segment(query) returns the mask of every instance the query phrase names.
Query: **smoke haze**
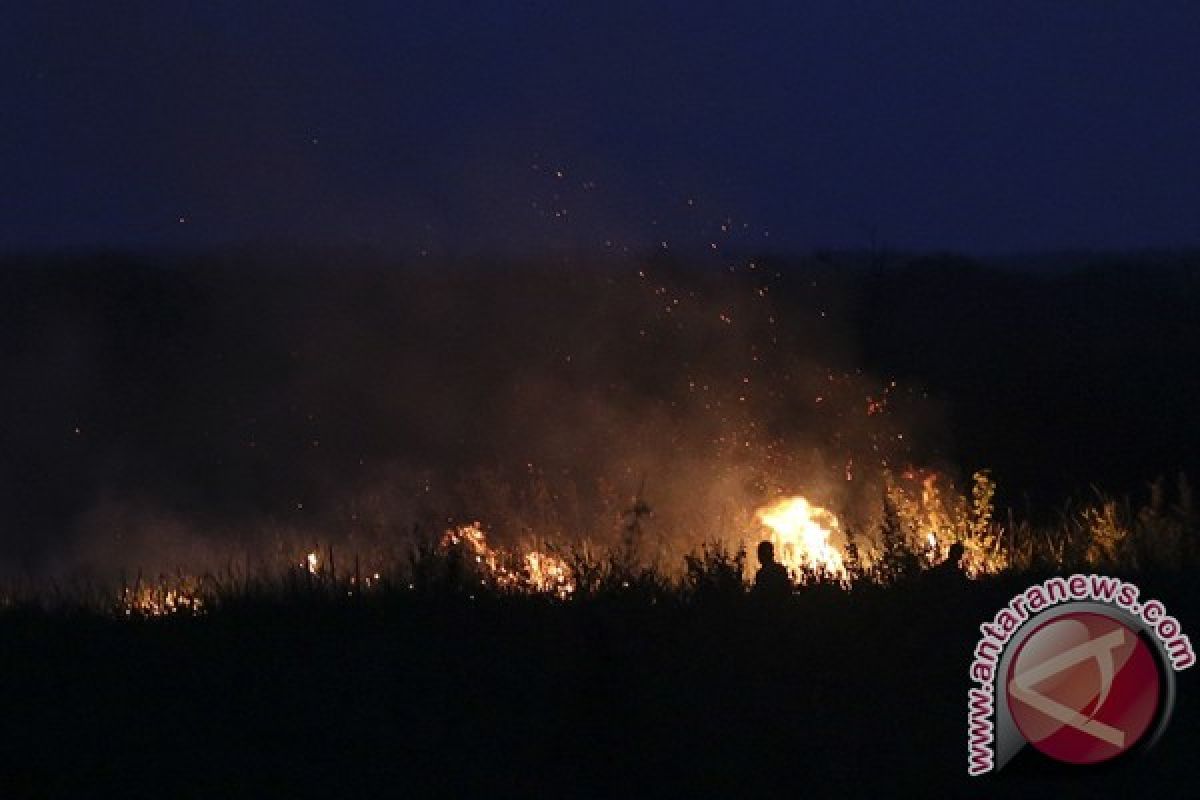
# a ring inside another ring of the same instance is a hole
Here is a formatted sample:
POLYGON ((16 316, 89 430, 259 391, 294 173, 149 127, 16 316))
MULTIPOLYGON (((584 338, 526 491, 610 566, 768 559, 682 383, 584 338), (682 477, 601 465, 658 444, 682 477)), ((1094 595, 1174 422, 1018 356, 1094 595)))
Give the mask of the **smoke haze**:
POLYGON ((878 467, 909 458, 912 439, 936 443, 937 415, 929 401, 858 371, 843 289, 817 271, 785 274, 752 260, 731 269, 688 268, 666 260, 586 265, 458 264, 412 270, 343 253, 274 265, 247 254, 161 266, 137 265, 116 257, 6 273, 10 343, 3 362, 7 373, 4 558, 9 570, 44 572, 211 566, 232 558, 292 557, 298 548, 331 543, 378 556, 453 521, 480 520, 497 541, 614 542, 637 496, 654 511, 644 525, 646 557, 680 553, 709 538, 743 539, 753 510, 783 492, 802 492, 846 510, 878 495, 878 467))

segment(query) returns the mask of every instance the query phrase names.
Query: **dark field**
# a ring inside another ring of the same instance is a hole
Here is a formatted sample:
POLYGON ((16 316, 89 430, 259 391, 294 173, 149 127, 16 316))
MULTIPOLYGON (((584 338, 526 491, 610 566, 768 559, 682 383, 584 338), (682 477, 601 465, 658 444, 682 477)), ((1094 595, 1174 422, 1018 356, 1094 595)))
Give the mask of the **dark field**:
MULTIPOLYGON (((1019 577, 945 589, 919 583, 883 590, 807 589, 782 605, 764 607, 744 597, 695 602, 631 593, 565 604, 525 597, 379 595, 364 603, 336 602, 315 594, 235 603, 208 617, 136 621, 12 611, 0 617, 5 646, 0 675, 4 696, 3 796, 45 796, 641 796, 834 795, 1050 796, 1060 789, 1073 795, 1116 796, 1148 791, 1187 792, 1193 778, 1191 748, 1200 729, 1200 704, 1190 672, 1181 675, 1175 716, 1162 742, 1145 757, 1090 771, 1049 767, 1027 752, 996 776, 969 780, 965 774, 965 702, 969 658, 982 621, 1034 578, 1019 577)), ((1138 578, 1185 622, 1200 618, 1200 597, 1192 581, 1175 574, 1138 578)))

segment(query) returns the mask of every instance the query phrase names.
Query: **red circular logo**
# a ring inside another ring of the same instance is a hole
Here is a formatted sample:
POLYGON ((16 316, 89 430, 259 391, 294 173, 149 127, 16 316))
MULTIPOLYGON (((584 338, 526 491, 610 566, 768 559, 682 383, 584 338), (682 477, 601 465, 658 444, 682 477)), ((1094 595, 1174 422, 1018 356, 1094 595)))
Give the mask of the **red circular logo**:
POLYGON ((1160 703, 1161 687, 1155 656, 1141 637, 1123 623, 1101 613, 1078 612, 1061 615, 1041 625, 1023 641, 1012 660, 1006 686, 1011 717, 1026 740, 1043 753, 1055 759, 1073 764, 1091 764, 1111 759, 1135 747, 1153 723, 1160 703))

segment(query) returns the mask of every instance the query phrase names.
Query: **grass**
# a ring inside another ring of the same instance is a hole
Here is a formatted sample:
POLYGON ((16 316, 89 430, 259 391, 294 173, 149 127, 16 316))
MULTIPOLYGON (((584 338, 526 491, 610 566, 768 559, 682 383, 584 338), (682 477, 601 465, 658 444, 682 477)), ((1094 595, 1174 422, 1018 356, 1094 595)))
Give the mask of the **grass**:
MULTIPOLYGON (((4 796, 160 795, 177 797, 383 794, 387 796, 565 795, 686 793, 701 796, 792 792, 864 796, 915 791, 1025 796, 1036 788, 1036 763, 1020 763, 988 784, 968 783, 964 774, 966 668, 978 627, 1033 576, 994 577, 961 585, 953 593, 919 580, 887 587, 869 583, 852 592, 807 585, 788 602, 763 606, 732 590, 729 583, 703 582, 704 589, 658 595, 633 586, 564 603, 545 596, 416 592, 394 588, 360 600, 297 581, 260 595, 242 593, 211 614, 124 622, 108 616, 13 609, 0 617, 6 650, 0 671, 5 700, 3 767, 4 796)), ((1197 725, 1189 682, 1180 685, 1180 708, 1164 743, 1144 761, 1098 775, 1077 775, 1079 791, 1145 784, 1160 789, 1181 776, 1197 725)), ((1200 617, 1200 596, 1185 576, 1144 576, 1144 584, 1186 623, 1200 617)), ((707 575, 725 575, 730 562, 717 555, 707 575)))
MULTIPOLYGON (((1020 796, 1049 792, 1167 791, 1192 781, 1189 744, 1200 731, 1200 699, 1184 674, 1176 716, 1163 742, 1143 760, 1065 777, 1022 755, 1008 770, 982 784, 965 778, 964 706, 969 658, 980 624, 1023 587, 1049 574, 1077 568, 1108 570, 1138 581, 1187 625, 1200 618, 1200 589, 1192 582, 1197 534, 1184 484, 1154 489, 1142 505, 1101 497, 1085 507, 1066 507, 1054 527, 1005 526, 1008 567, 999 573, 953 584, 929 579, 898 514, 887 518, 887 556, 870 567, 856 566, 849 587, 809 573, 786 602, 763 603, 745 592, 746 552, 714 541, 689 554, 676 575, 638 562, 629 550, 563 552, 579 589, 569 597, 513 590, 467 568, 445 549, 421 547, 392 571, 366 576, 354 557, 326 548, 315 571, 297 563, 280 572, 242 570, 203 577, 194 588, 204 605, 161 617, 113 612, 112 596, 94 588, 54 587, 49 594, 17 593, 0 613, 0 689, 5 695, 0 781, 3 797, 162 796, 568 796, 803 794, 851 796, 922 794, 1020 796)), ((187 576, 140 577, 134 572, 121 590, 164 597, 187 576)))
MULTIPOLYGON (((10 583, 0 595, 0 613, 26 607, 127 617, 221 613, 222 609, 259 603, 326 603, 354 607, 416 596, 433 598, 526 595, 538 601, 579 603, 600 599, 683 605, 718 598, 733 602, 746 593, 753 574, 744 543, 707 540, 675 563, 643 555, 640 526, 627 530, 616 545, 604 550, 587 544, 558 547, 543 544, 540 555, 558 565, 562 575, 556 582, 534 581, 516 551, 471 548, 412 530, 409 549, 387 559, 341 552, 330 543, 285 564, 229 562, 224 568, 196 576, 183 570, 151 574, 138 570, 122 575, 116 585, 94 580, 10 583)), ((1150 484, 1141 503, 1096 492, 1088 502, 1065 503, 1052 524, 1036 525, 1008 514, 1003 526, 994 520, 994 485, 983 472, 976 474, 966 495, 936 498, 936 512, 923 514, 890 485, 876 530, 847 532, 844 577, 806 568, 794 572, 798 590, 831 584, 851 593, 916 582, 945 556, 923 544, 932 524, 941 542, 962 541, 967 547, 964 565, 973 577, 1097 571, 1126 575, 1188 572, 1200 565, 1200 522, 1189 481, 1181 474, 1171 485, 1161 479, 1150 484)))

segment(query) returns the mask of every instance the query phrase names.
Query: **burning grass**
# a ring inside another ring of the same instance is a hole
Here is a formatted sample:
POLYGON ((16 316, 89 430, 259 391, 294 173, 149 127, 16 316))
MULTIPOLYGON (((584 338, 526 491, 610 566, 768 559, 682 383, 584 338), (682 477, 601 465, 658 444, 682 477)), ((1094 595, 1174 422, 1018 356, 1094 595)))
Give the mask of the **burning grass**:
MULTIPOLYGON (((1141 507, 1100 496, 1087 507, 1067 507, 1054 527, 995 521, 990 480, 981 472, 963 492, 914 472, 896 477, 874 530, 859 530, 803 495, 784 495, 758 508, 743 541, 701 541, 675 565, 647 558, 655 521, 642 513, 628 515, 617 544, 502 543, 483 522, 456 522, 409 534, 411 548, 391 562, 308 541, 281 556, 276 568, 232 568, 195 578, 182 571, 128 579, 116 593, 92 587, 4 593, 0 618, 11 646, 5 679, 32 698, 14 712, 21 732, 15 779, 39 787, 61 772, 92 791, 97 775, 139 776, 166 764, 164 784, 215 795, 251 774, 265 776, 261 796, 292 786, 336 796, 361 783, 379 794, 478 794, 481 787, 519 787, 538 796, 566 786, 617 785, 620 797, 651 793, 648 787, 700 778, 707 794, 778 793, 799 783, 849 794, 886 794, 906 779, 922 791, 961 796, 961 707, 955 687, 979 620, 1040 571, 1078 568, 1182 570, 1197 563, 1197 528, 1186 483, 1172 492, 1159 484, 1141 507), (775 602, 747 591, 753 571, 745 545, 763 536, 775 538, 797 585, 792 596, 775 602), (957 580, 945 580, 942 547, 957 540, 989 557, 957 580), (898 719, 914 733, 879 751, 878 766, 860 778, 862 741, 892 741, 898 719), (75 731, 48 762, 37 747, 75 731), (337 767, 306 772, 314 748, 337 767), (196 772, 194 753, 212 754, 196 772), (166 720, 146 735, 145 719, 166 720), (279 756, 260 756, 266 741, 279 756)), ((1193 584, 1182 571, 1153 581, 1171 600, 1193 584)), ((1190 739, 1184 730, 1171 739, 1181 751, 1190 739)))
POLYGON ((33 606, 51 608, 74 607, 127 619, 203 615, 249 600, 321 599, 345 603, 371 603, 398 596, 526 597, 564 604, 609 596, 639 597, 651 603, 745 596, 754 577, 746 551, 760 540, 769 539, 798 592, 807 586, 830 585, 848 592, 921 580, 926 571, 944 563, 952 543, 963 544, 962 575, 969 580, 1006 573, 1095 569, 1113 572, 1165 571, 1200 563, 1197 520, 1189 483, 1181 476, 1172 492, 1161 480, 1152 485, 1147 502, 1138 506, 1097 493, 1093 503, 1065 507, 1056 525, 1036 526, 1009 515, 1006 524, 997 523, 994 508, 995 485, 986 471, 977 472, 963 492, 936 473, 911 470, 889 476, 875 527, 866 531, 845 525, 838 515, 800 495, 785 495, 758 508, 740 540, 702 539, 673 562, 648 546, 656 539, 646 513, 627 514, 618 542, 606 547, 583 541, 560 543, 530 539, 514 544, 496 544, 487 525, 479 520, 449 525, 432 537, 414 529, 402 557, 365 559, 355 551, 339 566, 340 550, 331 543, 301 550, 282 564, 193 573, 181 568, 152 577, 140 571, 132 578, 122 578, 115 592, 97 584, 8 587, 0 609, 33 606))

